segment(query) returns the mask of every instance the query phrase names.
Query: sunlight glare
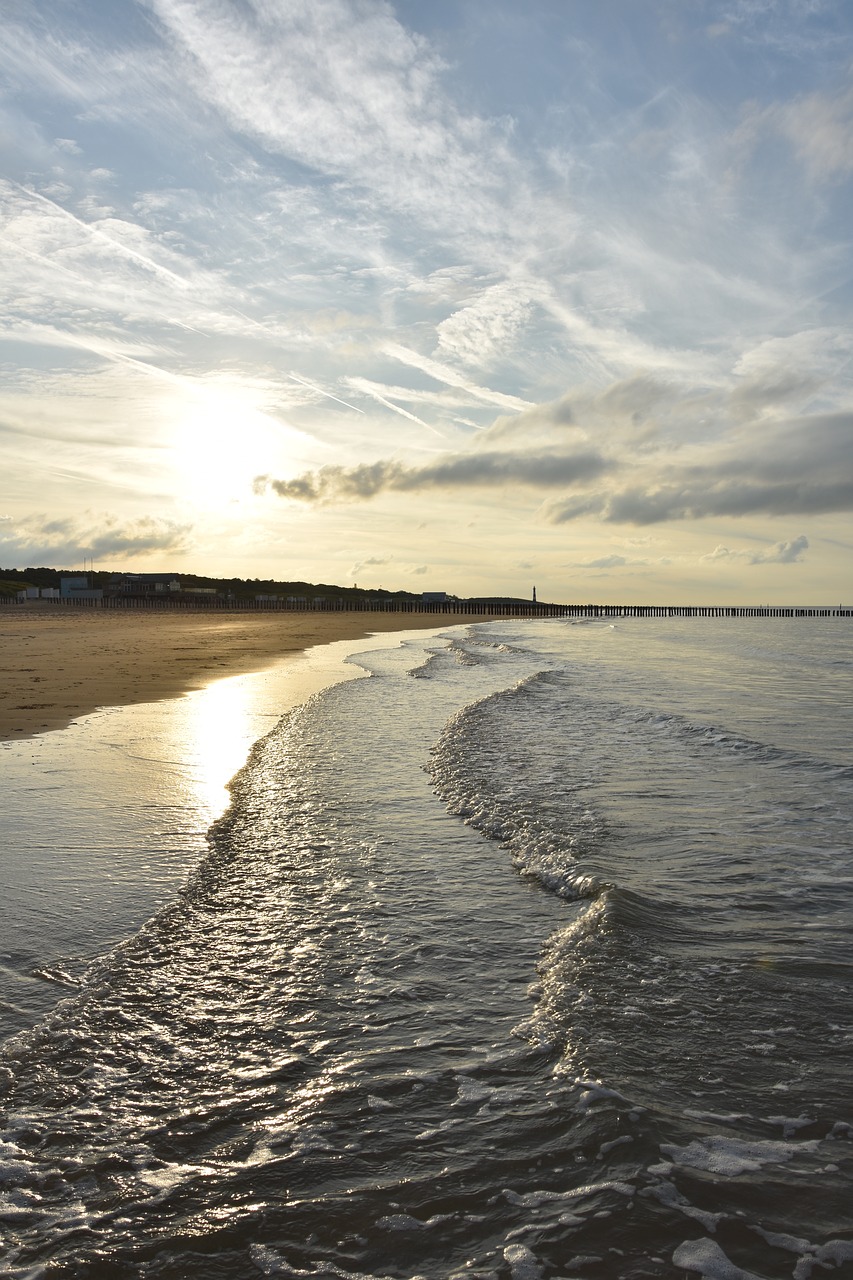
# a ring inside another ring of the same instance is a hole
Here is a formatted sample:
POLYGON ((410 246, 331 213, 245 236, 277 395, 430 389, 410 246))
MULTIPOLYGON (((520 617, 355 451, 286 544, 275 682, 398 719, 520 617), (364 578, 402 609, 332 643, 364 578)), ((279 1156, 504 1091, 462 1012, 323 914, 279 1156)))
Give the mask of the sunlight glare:
POLYGON ((277 716, 260 717, 257 701, 257 681, 249 674, 215 681, 206 687, 187 696, 186 703, 189 714, 186 729, 188 738, 187 753, 196 805, 202 822, 207 825, 222 814, 230 802, 227 784, 246 761, 251 745, 276 722, 277 716))
POLYGON ((255 476, 277 469, 283 455, 290 458, 300 433, 261 409, 263 390, 228 382, 194 388, 189 401, 184 403, 175 431, 174 458, 182 498, 201 510, 221 510, 223 506, 249 500, 255 476))

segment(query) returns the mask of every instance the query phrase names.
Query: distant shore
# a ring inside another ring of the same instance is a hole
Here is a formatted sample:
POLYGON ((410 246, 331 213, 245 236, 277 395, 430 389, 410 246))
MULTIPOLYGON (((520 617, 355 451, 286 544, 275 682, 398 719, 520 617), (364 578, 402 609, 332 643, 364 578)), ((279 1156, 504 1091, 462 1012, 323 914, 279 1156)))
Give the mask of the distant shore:
POLYGON ((136 611, 55 608, 37 605, 0 609, 0 740, 18 740, 65 727, 77 718, 102 708, 176 697, 225 676, 260 671, 289 656, 294 657, 312 646, 345 640, 357 640, 376 633, 438 628, 458 621, 431 613, 272 612, 136 611))

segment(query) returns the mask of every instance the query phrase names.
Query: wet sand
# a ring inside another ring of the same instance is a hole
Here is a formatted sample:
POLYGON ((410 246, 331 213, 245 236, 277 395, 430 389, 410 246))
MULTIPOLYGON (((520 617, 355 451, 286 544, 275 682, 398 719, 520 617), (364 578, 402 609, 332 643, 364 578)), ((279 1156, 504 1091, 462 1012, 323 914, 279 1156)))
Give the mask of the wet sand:
POLYGON ((200 687, 219 677, 260 670, 315 645, 366 637, 370 634, 438 627, 444 619, 437 614, 284 612, 242 613, 81 609, 37 604, 0 608, 0 740, 17 740, 62 727, 95 709, 171 698, 200 687))

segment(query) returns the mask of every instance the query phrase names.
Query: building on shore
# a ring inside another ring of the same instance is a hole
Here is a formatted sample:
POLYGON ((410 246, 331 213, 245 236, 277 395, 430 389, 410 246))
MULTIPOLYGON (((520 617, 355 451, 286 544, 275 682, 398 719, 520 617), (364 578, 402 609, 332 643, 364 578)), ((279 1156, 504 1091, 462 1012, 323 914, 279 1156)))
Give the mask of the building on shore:
POLYGON ((74 576, 64 576, 60 578, 59 598, 63 601, 79 601, 83 600, 94 601, 102 601, 104 593, 102 589, 90 587, 88 575, 76 575, 74 576))

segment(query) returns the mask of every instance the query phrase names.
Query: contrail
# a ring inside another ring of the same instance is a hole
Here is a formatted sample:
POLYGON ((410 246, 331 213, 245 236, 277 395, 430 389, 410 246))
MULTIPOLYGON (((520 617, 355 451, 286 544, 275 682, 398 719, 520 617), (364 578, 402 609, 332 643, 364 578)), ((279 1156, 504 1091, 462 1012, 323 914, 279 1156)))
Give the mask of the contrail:
POLYGON ((420 425, 442 438, 442 433, 437 429, 412 413, 384 397, 369 381, 358 378, 349 378, 348 383, 355 389, 368 395, 387 408, 420 425))
POLYGON ((15 187, 26 195, 43 203, 54 209, 66 219, 83 230, 94 240, 102 241, 107 244, 116 252, 142 265, 156 275, 165 277, 183 289, 191 288, 189 283, 177 273, 115 239, 97 227, 83 221, 60 204, 39 192, 10 179, 10 185, 15 187))
POLYGON ((388 342, 383 347, 384 353, 406 364, 419 369, 438 381, 450 386, 458 387, 479 399, 501 407, 519 411, 533 407, 532 402, 486 388, 478 386, 445 364, 423 356, 399 344, 388 342))
POLYGON ((309 388, 320 394, 357 412, 364 414, 364 410, 352 405, 317 386, 307 380, 292 373, 287 375, 293 380, 300 384, 309 388))

